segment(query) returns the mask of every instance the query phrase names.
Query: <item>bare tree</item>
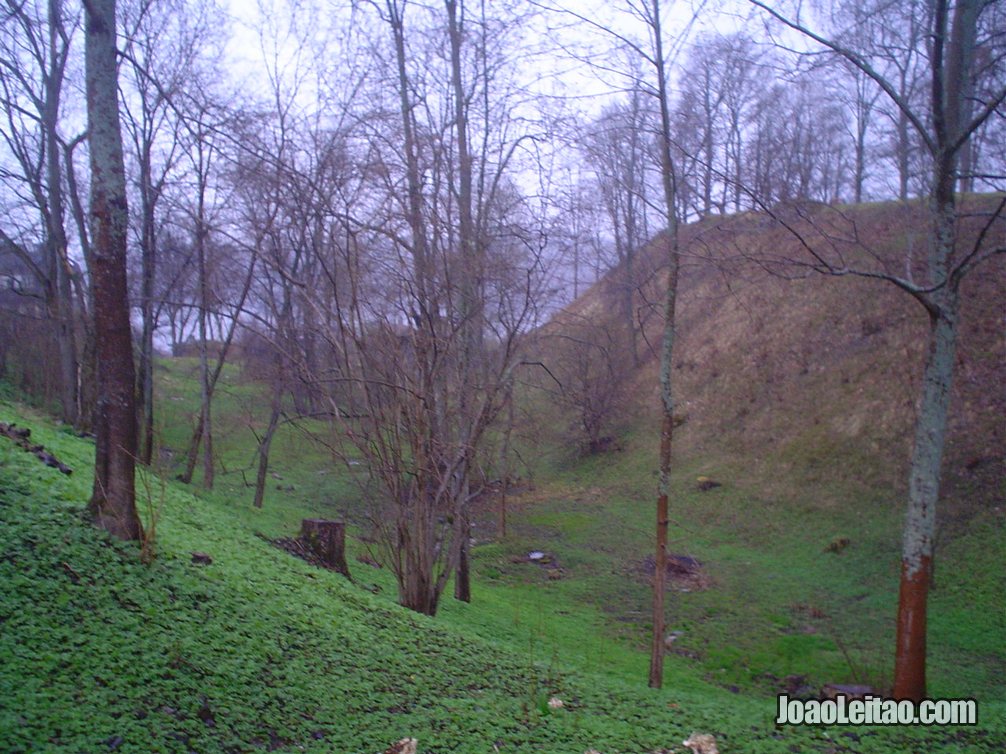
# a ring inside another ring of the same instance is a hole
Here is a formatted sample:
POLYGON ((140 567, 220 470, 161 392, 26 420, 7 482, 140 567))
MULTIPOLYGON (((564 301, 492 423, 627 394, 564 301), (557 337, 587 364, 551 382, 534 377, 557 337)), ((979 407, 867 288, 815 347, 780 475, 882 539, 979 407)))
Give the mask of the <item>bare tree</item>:
POLYGON ((570 434, 581 436, 583 449, 588 453, 600 453, 612 444, 611 430, 625 405, 627 388, 633 371, 633 362, 627 351, 628 342, 624 337, 624 329, 594 316, 586 316, 573 311, 563 311, 553 318, 551 328, 540 338, 541 357, 554 381, 544 381, 549 393, 554 395, 556 402, 575 413, 577 425, 570 434))
POLYGON ((344 170, 330 190, 310 194, 321 218, 309 238, 326 285, 311 284, 299 273, 294 285, 313 294, 303 300, 316 310, 312 321, 324 346, 315 378, 327 387, 332 413, 347 441, 341 452, 366 463, 370 479, 363 489, 373 503, 373 519, 398 582, 400 603, 417 611, 433 615, 452 576, 457 598, 469 598, 466 574, 470 502, 483 484, 475 467, 490 424, 498 416, 519 360, 519 336, 531 323, 539 247, 526 203, 508 175, 527 132, 507 117, 508 99, 496 95, 513 85, 504 51, 508 34, 520 26, 506 8, 501 16, 451 0, 439 7, 389 0, 370 4, 381 29, 371 48, 390 77, 375 80, 356 130, 362 133, 358 186, 344 170))
MULTIPOLYGON (((972 96, 971 78, 978 52, 979 19, 993 4, 975 0, 962 0, 954 4, 939 0, 928 4, 930 46, 928 57, 931 91, 926 110, 905 99, 897 83, 879 72, 869 51, 846 46, 842 41, 816 33, 798 15, 790 16, 758 0, 750 0, 755 6, 824 48, 838 54, 872 79, 909 123, 925 146, 928 157, 931 189, 928 201, 930 224, 929 252, 924 260, 909 260, 903 275, 883 266, 851 267, 845 259, 825 256, 807 242, 811 268, 833 275, 858 274, 881 279, 908 293, 924 308, 929 322, 929 336, 910 467, 908 502, 903 543, 895 660, 894 694, 897 698, 919 700, 925 696, 926 633, 927 599, 931 577, 942 458, 958 330, 961 284, 967 275, 996 254, 1006 253, 1001 241, 986 242, 1001 219, 1003 201, 989 218, 973 247, 964 247, 958 240, 960 210, 954 193, 962 150, 978 128, 1002 108, 1006 92, 1001 80, 974 105, 967 100, 972 96)), ((986 45, 1002 45, 1002 40, 986 39, 986 45)), ((914 46, 905 56, 918 54, 914 46)))
MULTIPOLYGON (((873 80, 860 69, 840 56, 835 85, 837 97, 843 102, 845 111, 849 114, 847 127, 852 138, 854 157, 852 202, 859 203, 863 202, 864 188, 867 178, 867 159, 874 114, 882 92, 873 80)), ((882 34, 882 20, 868 13, 862 3, 843 3, 832 10, 832 26, 848 26, 855 39, 842 40, 846 45, 861 49, 882 34)))
POLYGON ((126 7, 127 44, 123 52, 126 62, 123 98, 125 122, 136 170, 135 183, 139 200, 138 231, 140 255, 139 296, 142 328, 139 346, 137 395, 140 415, 140 461, 149 465, 153 453, 154 433, 154 404, 153 383, 154 339, 159 309, 154 296, 158 269, 162 201, 179 157, 179 112, 174 106, 198 61, 199 50, 206 49, 207 20, 203 4, 152 3, 148 0, 135 0, 126 7))
MULTIPOLYGON (((302 298, 308 286, 319 274, 306 268, 314 259, 320 240, 314 235, 324 230, 312 222, 319 208, 319 194, 331 187, 325 180, 324 169, 301 174, 288 152, 295 150, 289 110, 281 109, 272 125, 268 146, 260 140, 255 154, 250 151, 238 159, 235 179, 243 196, 244 216, 252 233, 255 258, 262 261, 255 288, 260 311, 256 338, 266 346, 264 375, 268 382, 270 411, 267 426, 258 439, 256 479, 253 506, 262 508, 272 442, 283 414, 283 397, 286 392, 296 393, 294 387, 307 343, 314 337, 316 328, 309 326, 297 327, 297 308, 302 314, 314 308, 302 298)), ((313 161, 315 168, 324 163, 324 157, 313 161)), ((245 140, 247 144, 257 143, 250 135, 245 140)))
POLYGON ((568 6, 542 5, 550 10, 565 14, 612 42, 625 54, 639 63, 628 70, 615 70, 609 65, 600 65, 600 69, 615 73, 639 86, 655 101, 658 117, 653 134, 658 160, 663 212, 666 228, 659 241, 666 247, 667 278, 664 300, 664 329, 660 350, 660 392, 662 412, 656 521, 655 554, 656 567, 653 584, 653 617, 649 682, 652 687, 661 687, 663 678, 666 568, 669 499, 673 429, 674 393, 671 381, 676 328, 677 297, 680 262, 678 234, 677 175, 674 159, 674 136, 670 107, 669 60, 680 52, 691 25, 672 43, 664 39, 664 5, 658 0, 626 0, 618 8, 633 26, 642 30, 637 39, 631 33, 622 33, 568 6))
MULTIPOLYGON (((889 83, 898 100, 908 107, 921 112, 926 109, 927 72, 926 31, 931 28, 933 3, 923 0, 911 0, 907 2, 877 6, 883 13, 876 27, 879 34, 876 44, 876 57, 880 60, 877 70, 889 83)), ((916 195, 923 192, 921 185, 912 186, 913 173, 918 169, 916 156, 927 149, 905 108, 898 106, 892 97, 886 96, 881 99, 880 105, 893 130, 890 141, 898 177, 898 197, 904 202, 915 190, 916 195)))
MULTIPOLYGON (((237 114, 216 100, 207 83, 187 92, 184 102, 178 105, 185 134, 184 145, 194 199, 184 204, 191 231, 195 280, 195 308, 200 380, 200 408, 186 457, 186 466, 179 479, 188 484, 191 480, 202 449, 202 485, 208 489, 214 486, 215 466, 213 444, 212 401, 216 385, 237 327, 237 318, 224 314, 223 286, 227 277, 224 264, 224 251, 230 247, 213 236, 214 213, 218 208, 219 194, 214 191, 214 179, 224 158, 223 153, 228 144, 225 134, 234 128, 239 119, 237 114), (219 324, 216 343, 211 342, 214 312, 219 324), (215 357, 216 366, 211 366, 211 350, 215 357)), ((246 268, 246 274, 233 277, 232 281, 245 280, 238 295, 237 311, 242 308, 249 289, 253 266, 246 268)))
POLYGON ((6 121, 0 132, 17 171, 3 171, 16 196, 27 196, 41 220, 44 255, 37 265, 25 251, 32 243, 22 243, 5 231, 7 253, 17 254, 35 276, 44 294, 49 317, 54 325, 60 371, 60 401, 62 418, 73 425, 79 423, 83 415, 79 391, 79 350, 76 324, 77 306, 73 288, 74 266, 69 256, 65 220, 65 200, 62 162, 63 146, 59 131, 62 98, 73 29, 77 21, 65 12, 61 0, 48 0, 43 11, 35 3, 7 1, 3 10, 2 55, 0 59, 0 99, 6 121))
POLYGON ((661 5, 659 0, 651 0, 651 6, 642 8, 642 17, 651 32, 653 47, 649 60, 655 70, 656 90, 660 112, 660 127, 658 139, 667 222, 667 279, 664 306, 664 330, 661 349, 660 376, 662 412, 657 510, 653 612, 649 685, 658 689, 663 684, 663 665, 665 614, 664 607, 667 555, 668 511, 674 419, 674 393, 671 380, 677 317, 677 296, 680 264, 678 230, 676 211, 676 179, 672 153, 672 123, 669 110, 669 94, 661 17, 661 5))
POLYGON ((611 105, 590 126, 581 142, 583 150, 596 174, 596 180, 610 223, 615 245, 623 325, 630 344, 629 356, 633 364, 639 365, 638 341, 634 295, 638 285, 634 259, 648 236, 647 210, 649 201, 647 187, 648 151, 644 142, 648 132, 652 131, 651 114, 644 109, 644 93, 637 87, 632 87, 625 102, 611 105))

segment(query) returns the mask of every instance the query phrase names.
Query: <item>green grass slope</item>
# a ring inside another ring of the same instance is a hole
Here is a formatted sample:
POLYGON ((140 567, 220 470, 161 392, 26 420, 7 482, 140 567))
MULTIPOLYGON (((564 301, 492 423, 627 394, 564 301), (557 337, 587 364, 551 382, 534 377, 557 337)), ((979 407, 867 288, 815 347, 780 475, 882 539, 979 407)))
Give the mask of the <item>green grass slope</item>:
MULTIPOLYGON (((7 752, 379 752, 402 736, 416 736, 423 752, 581 752, 591 747, 603 752, 647 752, 675 746, 694 729, 715 733, 724 752, 859 751, 999 751, 1006 739, 999 707, 985 707, 979 728, 913 729, 774 729, 774 700, 729 693, 693 678, 658 693, 605 668, 603 659, 584 665, 571 645, 583 638, 569 625, 526 631, 540 621, 533 613, 552 597, 514 599, 508 587, 481 586, 473 606, 451 604, 434 620, 395 607, 384 588, 380 594, 287 556, 255 535, 255 525, 229 507, 153 481, 147 519, 156 511, 158 558, 146 566, 134 546, 110 541, 84 521, 83 508, 90 482, 91 445, 10 404, 0 404, 1 419, 31 426, 35 438, 77 471, 67 478, 0 437, 0 750, 7 752), (191 563, 193 550, 212 555, 210 566, 191 563), (563 699, 566 707, 551 711, 546 702, 552 695, 563 699)), ((611 665, 623 667, 617 651, 611 665)))

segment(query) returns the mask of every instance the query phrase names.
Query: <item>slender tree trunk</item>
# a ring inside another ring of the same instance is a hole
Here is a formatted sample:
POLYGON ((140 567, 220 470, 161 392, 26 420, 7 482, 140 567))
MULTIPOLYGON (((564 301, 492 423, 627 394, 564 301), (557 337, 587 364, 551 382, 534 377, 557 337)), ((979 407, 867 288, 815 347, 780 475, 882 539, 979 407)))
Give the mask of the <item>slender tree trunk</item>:
POLYGON ((214 483, 214 469, 212 439, 212 414, 211 410, 212 388, 210 384, 208 331, 207 324, 209 304, 209 285, 206 256, 206 231, 204 218, 205 196, 205 183, 201 175, 196 222, 196 244, 197 248, 200 301, 198 316, 198 325, 200 342, 201 408, 201 441, 203 452, 203 487, 211 490, 214 483))
POLYGON ((580 255, 579 232, 579 228, 576 228, 576 234, 573 241, 573 300, 579 299, 580 273, 580 255))
POLYGON ((49 57, 48 74, 45 78, 44 129, 48 199, 47 226, 47 244, 53 297, 51 310, 56 326, 60 371, 61 419, 76 426, 80 420, 78 387, 79 371, 74 311, 74 301, 67 252, 67 240, 64 225, 64 206, 62 185, 61 152, 57 131, 63 75, 63 62, 60 56, 66 52, 60 41, 60 32, 62 28, 62 0, 48 0, 49 57))
POLYGON ((627 238, 624 262, 622 266, 623 288, 621 297, 623 310, 622 317, 626 328, 626 332, 633 365, 637 367, 640 365, 637 342, 637 335, 635 323, 634 291, 635 287, 634 283, 635 275, 634 267, 635 243, 635 219, 629 220, 630 215, 627 214, 627 238))
POLYGON ((858 204, 862 203, 863 187, 865 172, 865 128, 858 126, 855 153, 854 194, 854 203, 858 204))
POLYGON ((955 247, 957 215, 953 193, 955 172, 953 158, 944 156, 938 169, 932 202, 934 221, 930 267, 932 280, 944 281, 944 285, 929 297, 930 333, 920 401, 917 411, 914 444, 909 477, 909 495, 904 532, 895 657, 894 696, 900 699, 922 700, 926 690, 926 644, 927 598, 931 580, 942 460, 956 348, 959 304, 956 280, 948 277, 947 265, 955 247))
POLYGON ((707 72, 706 81, 704 107, 705 118, 703 140, 704 165, 702 186, 703 216, 708 216, 712 210, 712 196, 714 147, 713 136, 714 115, 711 102, 711 83, 707 72))
POLYGON ((474 219, 473 200, 473 166, 468 137, 468 115, 461 66, 461 52, 464 30, 464 9, 462 0, 445 0, 451 55, 452 86, 454 98, 454 116, 458 155, 458 189, 459 237, 461 260, 461 278, 459 311, 462 342, 458 379, 459 395, 459 426, 451 429, 458 433, 463 460, 456 472, 460 478, 451 488, 457 492, 451 502, 454 516, 459 523, 452 536, 461 538, 456 547, 458 554, 458 569, 455 581, 455 598, 465 602, 471 602, 470 575, 468 565, 469 533, 468 497, 471 460, 471 435, 476 399, 474 394, 481 351, 482 310, 479 292, 481 257, 474 219))
POLYGON ((184 471, 179 475, 178 480, 186 484, 190 484, 193 477, 196 465, 198 461, 198 455, 203 433, 203 415, 201 406, 199 415, 195 424, 186 454, 186 463, 184 471))
POLYGON ((459 527, 458 536, 460 536, 458 562, 455 583, 455 598, 466 603, 471 603, 471 583, 469 557, 471 530, 470 522, 465 514, 459 527))
POLYGON ((970 104, 967 100, 980 5, 976 0, 961 0, 950 9, 949 3, 937 3, 933 37, 932 121, 935 140, 933 193, 930 201, 933 223, 928 281, 936 288, 929 296, 930 334, 909 477, 909 497, 904 534, 895 659, 894 697, 918 701, 925 697, 927 598, 931 580, 942 461, 958 332, 959 276, 949 268, 956 244, 958 215, 954 198, 961 134, 968 134, 970 104), (952 22, 948 31, 947 21, 952 15, 952 22))
POLYGON ((154 437, 153 372, 154 353, 153 338, 155 325, 154 302, 154 285, 156 273, 156 239, 154 209, 154 188, 151 181, 149 144, 144 144, 140 162, 140 175, 142 214, 142 249, 141 300, 142 328, 138 375, 138 395, 141 405, 141 415, 140 462, 148 466, 152 460, 154 437))
POLYGON ((896 148, 899 179, 899 200, 907 201, 909 194, 909 181, 910 175, 909 154, 910 150, 909 133, 909 122, 907 116, 899 110, 897 125, 897 143, 896 148))
POLYGON ((79 344, 80 350, 80 357, 78 364, 77 400, 79 405, 77 427, 80 431, 93 432, 96 400, 95 369, 96 347, 93 313, 94 308, 91 299, 91 290, 93 286, 87 285, 85 281, 78 280, 74 283, 77 290, 76 296, 82 313, 79 344))
POLYGON ((281 392, 280 387, 274 384, 269 423, 259 446, 259 460, 253 505, 257 508, 262 508, 263 504, 269 461, 269 456, 272 440, 278 425, 281 414, 281 392))
POLYGON ((271 444, 282 413, 282 400, 284 380, 285 361, 280 344, 284 338, 289 342, 294 341, 290 336, 292 312, 292 298, 289 284, 284 280, 282 308, 276 323, 277 342, 274 346, 271 387, 270 412, 269 424, 259 446, 259 460, 254 501, 254 507, 261 508, 263 503, 271 444))
POLYGON ((734 171, 734 212, 738 214, 741 210, 741 203, 742 193, 741 189, 742 183, 742 172, 743 162, 742 158, 743 146, 743 140, 738 128, 736 136, 736 145, 734 171))
MULTIPOLYGON (((93 286, 87 284, 79 274, 73 280, 77 302, 75 309, 81 313, 81 325, 80 356, 77 372, 78 428, 85 431, 94 431, 94 411, 96 403, 95 365, 96 343, 93 316, 94 309, 93 286)), ((90 270, 95 268, 88 227, 87 213, 81 200, 72 155, 77 142, 62 146, 70 209, 78 232, 78 237, 86 267, 90 270)))
POLYGON ((645 183, 641 174, 642 170, 639 142, 641 129, 636 126, 640 124, 639 99, 640 95, 638 91, 632 93, 629 141, 629 162, 627 169, 625 212, 626 244, 625 254, 623 304, 625 321, 633 365, 638 368, 640 364, 638 349, 634 300, 634 293, 636 285, 635 258, 636 251, 641 246, 637 218, 638 220, 637 206, 643 204, 642 193, 645 189, 645 183))
MULTIPOLYGON (((243 309, 248 296, 255 273, 258 257, 256 252, 251 261, 235 311, 235 315, 231 321, 217 357, 215 366, 208 379, 208 395, 201 396, 201 408, 186 455, 186 467, 184 472, 178 477, 180 481, 187 484, 191 482, 198 459, 200 446, 205 433, 203 408, 212 401, 216 386, 225 364, 227 355, 237 329, 237 317, 243 309)), ((183 323, 181 330, 185 329, 183 323)))
POLYGON ((679 265, 678 230, 675 209, 675 180, 671 149, 671 125, 668 107, 668 93, 662 45, 659 0, 651 0, 657 65, 658 95, 661 114, 661 170, 668 225, 667 238, 667 285, 664 306, 665 325, 662 343, 660 374, 660 389, 663 412, 661 430, 659 466, 659 483, 656 518, 655 568, 653 582, 653 627, 649 681, 650 687, 661 688, 663 680, 666 564, 673 425, 674 399, 671 379, 676 328, 676 306, 679 265))
POLYGON ((512 430, 515 422, 515 411, 513 399, 513 387, 511 383, 507 387, 505 398, 507 413, 507 420, 500 452, 501 485, 498 517, 499 535, 501 539, 506 537, 507 531, 507 495, 510 482, 510 464, 509 460, 512 430))
POLYGON ((89 510, 98 526, 123 539, 141 539, 142 529, 135 505, 134 468, 136 450, 135 385, 126 270, 126 240, 128 217, 119 115, 116 58, 116 23, 115 0, 90 0, 86 5, 86 83, 91 172, 91 232, 95 266, 92 272, 95 328, 97 339, 97 433, 94 487, 89 510))

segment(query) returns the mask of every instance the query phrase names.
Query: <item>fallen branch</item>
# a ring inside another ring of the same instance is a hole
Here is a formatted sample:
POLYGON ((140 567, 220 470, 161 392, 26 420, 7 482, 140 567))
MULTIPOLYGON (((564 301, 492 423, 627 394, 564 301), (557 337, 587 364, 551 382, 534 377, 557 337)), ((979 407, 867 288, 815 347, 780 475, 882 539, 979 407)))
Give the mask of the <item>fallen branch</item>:
POLYGON ((56 468, 62 473, 68 475, 72 474, 72 469, 64 464, 40 444, 32 444, 30 441, 31 429, 18 427, 14 423, 8 424, 0 421, 0 435, 6 436, 17 445, 27 452, 31 453, 46 465, 52 468, 56 468))

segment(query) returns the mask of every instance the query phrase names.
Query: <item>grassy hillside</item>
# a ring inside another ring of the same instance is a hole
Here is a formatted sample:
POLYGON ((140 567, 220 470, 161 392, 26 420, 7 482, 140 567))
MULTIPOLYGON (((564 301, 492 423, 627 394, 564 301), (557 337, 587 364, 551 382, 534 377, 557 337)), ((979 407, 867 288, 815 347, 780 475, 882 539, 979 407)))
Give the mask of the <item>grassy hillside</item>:
MULTIPOLYGON (((692 730, 715 733, 722 752, 820 752, 1001 751, 1006 745, 1006 559, 1004 472, 1006 355, 1001 318, 1006 295, 1006 270, 1001 262, 972 279, 964 312, 930 624, 930 694, 980 699, 979 728, 774 728, 775 694, 788 686, 814 690, 828 682, 890 683, 904 476, 924 323, 916 305, 865 281, 779 280, 740 263, 738 249, 783 248, 793 240, 749 217, 714 219, 688 229, 676 376, 682 416, 677 436, 670 551, 696 567, 671 579, 667 628, 681 632, 668 659, 664 691, 645 689, 657 432, 654 352, 659 324, 659 246, 639 259, 640 364, 625 371, 625 393, 609 426, 609 451, 587 456, 570 439, 575 416, 531 374, 526 375, 518 439, 520 486, 508 495, 508 535, 497 531, 495 496, 481 500, 476 523, 471 606, 447 599, 433 621, 397 607, 392 576, 355 558, 381 556, 366 544, 359 467, 339 465, 314 437, 338 440, 333 428, 319 421, 284 424, 276 436, 265 508, 250 508, 255 440, 265 421, 264 388, 232 364, 225 369, 214 406, 218 479, 212 491, 142 476, 140 506, 148 524, 156 518, 157 558, 145 566, 134 547, 108 541, 83 520, 94 447, 13 402, 0 403, 0 421, 17 421, 77 471, 68 479, 0 437, 0 752, 240 752, 244 751, 379 752, 403 736, 416 736, 426 752, 648 752, 677 749, 692 730), (303 516, 349 519, 353 583, 296 559, 266 541, 295 533, 303 516), (551 556, 547 567, 527 562, 531 549, 551 556), (722 486, 701 492, 698 476, 712 477, 722 486), (212 565, 193 564, 193 551, 209 553, 212 565)), ((157 365, 159 466, 165 480, 177 473, 199 403, 195 360, 167 359, 157 365)), ((917 230, 901 206, 875 204, 843 213, 879 253, 895 255, 917 230)), ((598 323, 618 334, 615 278, 601 282, 545 330, 560 334, 570 321, 598 323)))
POLYGON ((0 743, 2 751, 130 752, 249 751, 374 752, 406 734, 420 738, 420 751, 521 751, 580 752, 591 746, 606 752, 647 752, 675 745, 694 729, 716 733, 723 751, 822 751, 995 750, 1006 738, 994 706, 985 707, 980 729, 902 730, 773 729, 773 699, 725 692, 681 668, 672 668, 665 692, 642 688, 642 664, 615 642, 592 641, 590 612, 541 584, 520 590, 480 579, 473 606, 451 604, 433 621, 392 605, 384 575, 354 562, 357 585, 291 557, 257 537, 247 518, 169 485, 152 484, 159 557, 143 565, 134 546, 111 542, 82 520, 92 446, 7 403, 1 406, 3 417, 32 427, 34 437, 77 471, 67 478, 5 440, 0 445, 0 743), (193 564, 192 551, 211 554, 211 565, 193 564), (546 703, 554 695, 566 705, 554 711, 546 703))

